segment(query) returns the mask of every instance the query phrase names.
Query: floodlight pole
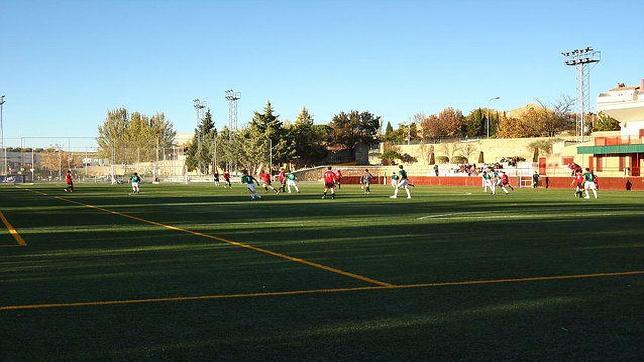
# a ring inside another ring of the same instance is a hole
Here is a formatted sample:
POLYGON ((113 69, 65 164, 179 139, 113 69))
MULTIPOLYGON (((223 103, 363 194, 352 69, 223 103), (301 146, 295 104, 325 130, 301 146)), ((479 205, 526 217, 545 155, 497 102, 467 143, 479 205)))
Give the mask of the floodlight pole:
MULTIPOLYGON (((206 103, 197 98, 193 100, 193 105, 196 111, 197 117, 197 128, 198 128, 201 121, 201 114, 206 106, 206 103)), ((202 142, 202 138, 201 131, 198 136, 198 142, 197 157, 199 169, 199 172, 201 172, 201 161, 199 157, 201 154, 202 142)))
POLYGON ((3 159, 3 161, 2 174, 6 176, 7 174, 7 156, 6 149, 4 145, 3 119, 3 106, 5 102, 5 95, 1 95, 3 96, 0 96, 0 148, 2 148, 4 154, 3 159))
POLYGON ((576 67, 577 89, 577 104, 579 113, 578 117, 579 121, 578 135, 581 142, 585 142, 585 112, 590 106, 590 70, 589 65, 600 62, 601 58, 601 52, 595 50, 591 47, 585 47, 587 48, 563 52, 561 53, 564 57, 564 64, 576 67))
POLYGON ((229 107, 229 131, 236 131, 238 126, 238 102, 241 98, 241 93, 232 89, 230 89, 225 91, 225 99, 227 100, 229 107))
POLYGON ((486 123, 486 135, 489 140, 490 134, 490 110, 489 108, 492 101, 500 99, 500 95, 496 97, 490 98, 487 103, 486 110, 487 110, 486 123))

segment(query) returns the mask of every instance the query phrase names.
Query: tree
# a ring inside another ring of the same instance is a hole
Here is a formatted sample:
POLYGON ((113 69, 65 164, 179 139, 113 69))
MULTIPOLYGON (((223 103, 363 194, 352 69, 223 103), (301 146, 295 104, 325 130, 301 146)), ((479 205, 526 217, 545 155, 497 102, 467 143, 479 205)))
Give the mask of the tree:
POLYGON ((554 143, 560 141, 557 139, 551 139, 547 140, 537 140, 532 142, 527 146, 533 153, 533 162, 537 162, 540 154, 550 155, 552 152, 552 148, 554 143))
POLYGON ((193 138, 186 152, 186 166, 189 172, 196 169, 203 174, 207 174, 213 161, 213 144, 217 133, 210 109, 208 109, 195 130, 193 138))
POLYGON ((385 129, 385 133, 384 136, 385 140, 390 141, 391 141, 391 139, 394 135, 394 130, 392 126, 390 121, 388 121, 385 129))
POLYGON ((599 112, 593 123, 593 131, 615 131, 620 130, 621 126, 620 127, 620 122, 603 112, 599 112))
POLYGON ((455 138, 462 137, 465 133, 466 123, 461 111, 453 108, 448 107, 441 111, 438 116, 434 115, 430 115, 429 117, 424 117, 420 123, 421 127, 421 132, 423 140, 429 140, 445 138, 455 138))
POLYGON ((425 117, 421 123, 421 133, 423 140, 430 141, 428 140, 433 140, 441 138, 442 134, 441 126, 438 117, 435 115, 429 115, 431 116, 425 117))
POLYGON ((434 149, 434 145, 430 145, 422 144, 420 146, 420 151, 423 156, 426 163, 430 165, 433 165, 435 161, 434 149))
POLYGON ((399 160, 403 163, 411 164, 412 163, 417 163, 418 159, 406 153, 400 153, 400 147, 399 147, 388 142, 385 142, 383 146, 383 152, 380 157, 383 164, 386 165, 395 164, 395 160, 399 160))
POLYGON ((297 117, 293 126, 289 127, 289 133, 293 138, 293 142, 295 149, 295 156, 301 166, 315 164, 320 161, 326 156, 327 152, 324 145, 326 136, 314 127, 313 118, 304 106, 297 117))
POLYGON ((471 138, 481 137, 486 135, 486 118, 484 112, 480 107, 476 109, 471 111, 465 118, 464 136, 471 138))
POLYGON ((540 107, 530 106, 521 112, 517 118, 503 118, 500 120, 497 136, 504 138, 541 137, 552 137, 566 130, 570 129, 570 124, 567 114, 560 110, 556 111, 541 105, 540 107))
POLYGON ((333 130, 333 144, 341 145, 353 150, 357 144, 371 145, 377 142, 377 135, 381 117, 374 115, 368 111, 360 112, 354 110, 348 113, 342 112, 338 114, 334 115, 329 125, 333 130))
POLYGON ((439 113, 438 117, 442 132, 445 137, 455 138, 460 137, 464 134, 463 130, 464 124, 464 117, 461 111, 450 107, 444 109, 439 113))
POLYGON ((157 148, 161 149, 171 147, 176 133, 173 128, 172 123, 166 120, 164 113, 156 113, 152 118, 138 112, 129 113, 125 108, 118 108, 113 110, 109 110, 104 121, 99 127, 97 141, 99 148, 98 157, 109 159, 115 163, 124 163, 143 162, 156 160, 157 148))
POLYGON ((97 141, 99 148, 99 156, 111 160, 112 163, 126 163, 127 153, 128 132, 129 116, 128 111, 124 108, 118 108, 113 110, 109 110, 102 125, 99 125, 97 141))
MULTIPOLYGON (((284 128, 282 123, 279 119, 279 115, 275 115, 271 102, 267 101, 263 113, 255 112, 248 128, 249 133, 245 137, 253 139, 253 143, 258 144, 264 142, 268 144, 272 144, 273 164, 280 164, 288 162, 292 160, 296 154, 295 144, 292 136, 284 128)), ((264 149, 268 157, 268 145, 264 149)))

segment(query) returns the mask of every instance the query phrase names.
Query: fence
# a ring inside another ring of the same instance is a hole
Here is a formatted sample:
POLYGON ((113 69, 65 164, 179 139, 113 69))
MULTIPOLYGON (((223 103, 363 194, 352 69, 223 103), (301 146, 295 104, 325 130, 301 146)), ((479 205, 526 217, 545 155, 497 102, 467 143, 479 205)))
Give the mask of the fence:
POLYGON ((96 139, 89 137, 23 137, 16 139, 5 139, 5 147, 0 150, 0 182, 36 182, 59 181, 63 180, 67 170, 71 170, 74 178, 81 181, 106 182, 115 182, 131 173, 136 172, 147 178, 154 179, 171 178, 180 179, 188 174, 185 167, 184 147, 162 148, 155 144, 144 147, 132 147, 124 146, 110 150, 101 149, 97 147, 96 139))

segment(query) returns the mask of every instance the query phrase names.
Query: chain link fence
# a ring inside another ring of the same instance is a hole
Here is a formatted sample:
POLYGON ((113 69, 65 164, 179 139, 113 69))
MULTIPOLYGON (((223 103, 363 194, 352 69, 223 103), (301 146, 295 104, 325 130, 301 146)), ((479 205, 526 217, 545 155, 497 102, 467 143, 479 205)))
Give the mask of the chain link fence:
POLYGON ((120 147, 112 149, 99 149, 96 145, 96 139, 89 137, 24 137, 15 139, 5 139, 5 147, 0 150, 0 182, 58 182, 63 181, 68 170, 72 171, 74 179, 83 182, 104 182, 115 183, 124 181, 131 173, 136 172, 149 181, 183 181, 192 175, 197 176, 196 172, 187 172, 185 165, 185 149, 181 147, 162 148, 152 144, 146 147, 120 147))

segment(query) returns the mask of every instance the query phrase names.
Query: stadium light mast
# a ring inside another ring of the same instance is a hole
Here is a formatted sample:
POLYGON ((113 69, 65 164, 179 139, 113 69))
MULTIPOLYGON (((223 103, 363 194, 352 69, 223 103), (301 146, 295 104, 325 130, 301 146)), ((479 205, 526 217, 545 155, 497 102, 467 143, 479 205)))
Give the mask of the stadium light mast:
POLYGON ((4 145, 3 119, 3 106, 5 102, 5 95, 1 95, 3 96, 0 96, 0 148, 2 148, 4 154, 3 159, 3 163, 2 172, 6 177, 7 173, 6 171, 7 169, 7 158, 6 149, 4 145))
POLYGON ((561 53, 564 57, 564 65, 576 67, 576 79, 577 83, 576 87, 577 97, 576 101, 578 110, 578 122, 576 126, 576 131, 580 141, 585 142, 585 113, 590 107, 590 66, 601 61, 601 52, 593 49, 592 47, 587 47, 583 49, 577 49, 570 51, 565 51, 561 53))
MULTIPOLYGON (((198 128, 201 121, 203 111, 206 107, 206 102, 197 98, 193 100, 193 107, 195 108, 197 116, 197 126, 198 128)), ((202 137, 201 132, 199 132, 197 157, 199 166, 199 170, 201 173, 201 161, 199 157, 201 155, 202 141, 202 137)))
POLYGON ((241 97, 241 93, 230 89, 225 91, 225 99, 227 100, 229 107, 229 130, 232 132, 237 130, 238 125, 238 121, 237 117, 238 113, 238 102, 241 97))

